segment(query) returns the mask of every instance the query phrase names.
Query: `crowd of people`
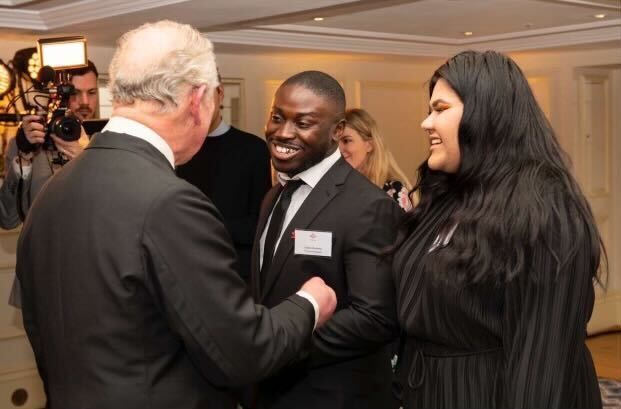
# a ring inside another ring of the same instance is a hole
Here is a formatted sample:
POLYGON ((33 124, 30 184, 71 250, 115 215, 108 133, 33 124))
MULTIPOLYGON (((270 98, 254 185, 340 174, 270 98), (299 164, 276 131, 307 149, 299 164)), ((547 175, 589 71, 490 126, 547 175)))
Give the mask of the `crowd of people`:
MULTIPOLYGON (((0 225, 6 229, 24 222, 18 244, 13 304, 19 306, 51 409, 64 408, 378 409, 451 408, 598 408, 602 405, 592 359, 585 345, 586 327, 594 305, 594 290, 605 255, 594 217, 553 131, 518 65, 496 51, 458 53, 436 69, 429 82, 429 114, 421 125, 429 140, 429 157, 420 165, 414 186, 392 157, 373 117, 362 108, 347 109, 345 92, 337 80, 320 70, 294 73, 277 88, 265 128, 265 140, 234 128, 222 119, 223 89, 211 42, 193 27, 169 21, 141 25, 121 37, 109 68, 113 113, 102 132, 68 145, 52 135, 57 151, 69 161, 60 169, 52 168, 48 153, 40 148, 45 131, 37 117, 26 117, 9 151, 9 173, 0 191, 0 225), (271 187, 270 161, 278 182, 271 187)), ((72 73, 76 91, 69 107, 87 118, 96 113, 96 70, 91 63, 88 71, 72 73)))

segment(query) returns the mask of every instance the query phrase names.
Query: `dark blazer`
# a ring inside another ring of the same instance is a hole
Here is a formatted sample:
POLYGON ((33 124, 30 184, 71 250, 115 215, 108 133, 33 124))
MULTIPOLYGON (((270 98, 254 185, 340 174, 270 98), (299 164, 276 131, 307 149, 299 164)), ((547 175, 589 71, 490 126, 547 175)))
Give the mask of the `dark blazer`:
POLYGON ((201 148, 190 161, 177 167, 177 174, 201 190, 215 205, 221 214, 225 225, 231 236, 237 255, 237 262, 235 266, 242 278, 249 281, 251 251, 261 204, 265 195, 272 185, 271 178, 270 156, 265 141, 257 136, 232 127, 221 136, 210 136, 206 138, 201 148))
POLYGON ((24 323, 46 391, 49 409, 147 409, 233 408, 233 402, 226 388, 251 382, 290 362, 309 341, 314 319, 312 304, 295 294, 270 310, 254 304, 243 282, 233 269, 234 251, 218 212, 210 201, 196 188, 177 177, 165 157, 147 142, 128 135, 105 132, 95 136, 83 154, 69 163, 47 183, 36 199, 25 222, 18 244, 16 267, 22 290, 24 323))
POLYGON ((282 189, 277 185, 267 194, 262 207, 253 250, 253 274, 252 287, 255 298, 267 306, 276 305, 284 299, 288 293, 313 275, 319 275, 335 290, 338 301, 337 311, 324 327, 315 332, 310 356, 257 386, 258 408, 377 409, 397 407, 391 396, 391 379, 390 352, 384 345, 396 336, 396 315, 390 257, 380 258, 379 253, 392 243, 402 211, 386 194, 353 169, 345 160, 340 159, 324 176, 311 192, 284 232, 269 270, 263 276, 259 276, 259 241, 269 215, 282 189), (296 228, 332 232, 332 258, 295 255, 293 233, 296 228))

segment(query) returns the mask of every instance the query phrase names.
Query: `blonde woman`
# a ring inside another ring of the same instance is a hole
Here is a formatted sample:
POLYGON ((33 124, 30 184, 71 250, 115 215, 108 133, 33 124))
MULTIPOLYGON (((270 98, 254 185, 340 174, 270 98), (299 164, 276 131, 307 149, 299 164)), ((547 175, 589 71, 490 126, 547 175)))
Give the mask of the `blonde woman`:
POLYGON ((409 192, 411 185, 408 179, 399 167, 391 154, 385 146, 375 121, 368 112, 362 109, 354 108, 346 111, 346 126, 345 131, 339 142, 339 148, 345 160, 373 183, 384 190, 391 197, 395 200, 404 211, 408 211, 413 207, 409 197, 409 192))

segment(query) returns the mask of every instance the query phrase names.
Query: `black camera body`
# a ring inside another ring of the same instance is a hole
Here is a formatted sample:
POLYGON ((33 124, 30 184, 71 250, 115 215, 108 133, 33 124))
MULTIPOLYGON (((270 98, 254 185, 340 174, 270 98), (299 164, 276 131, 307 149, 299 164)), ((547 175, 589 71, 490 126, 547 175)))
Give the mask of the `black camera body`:
POLYGON ((75 91, 74 86, 67 81, 63 81, 61 75, 61 80, 51 88, 45 90, 50 93, 51 97, 50 109, 47 114, 46 131, 45 140, 42 147, 47 150, 56 150, 55 144, 50 136, 52 133, 61 139, 67 141, 75 141, 79 139, 81 135, 81 122, 79 118, 68 109, 68 103, 71 96, 75 91))

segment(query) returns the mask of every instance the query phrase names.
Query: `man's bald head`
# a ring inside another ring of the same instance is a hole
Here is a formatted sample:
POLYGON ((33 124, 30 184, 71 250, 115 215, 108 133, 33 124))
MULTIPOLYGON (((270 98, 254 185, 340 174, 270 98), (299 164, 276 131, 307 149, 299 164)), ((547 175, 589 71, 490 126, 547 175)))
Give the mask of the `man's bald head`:
POLYGON ((110 78, 110 88, 114 102, 123 105, 130 105, 137 101, 153 102, 158 104, 162 112, 174 110, 178 106, 181 96, 186 95, 190 88, 206 85, 210 92, 219 84, 212 43, 191 26, 169 21, 162 21, 155 23, 148 23, 126 33, 119 39, 118 46, 109 68, 110 78))

